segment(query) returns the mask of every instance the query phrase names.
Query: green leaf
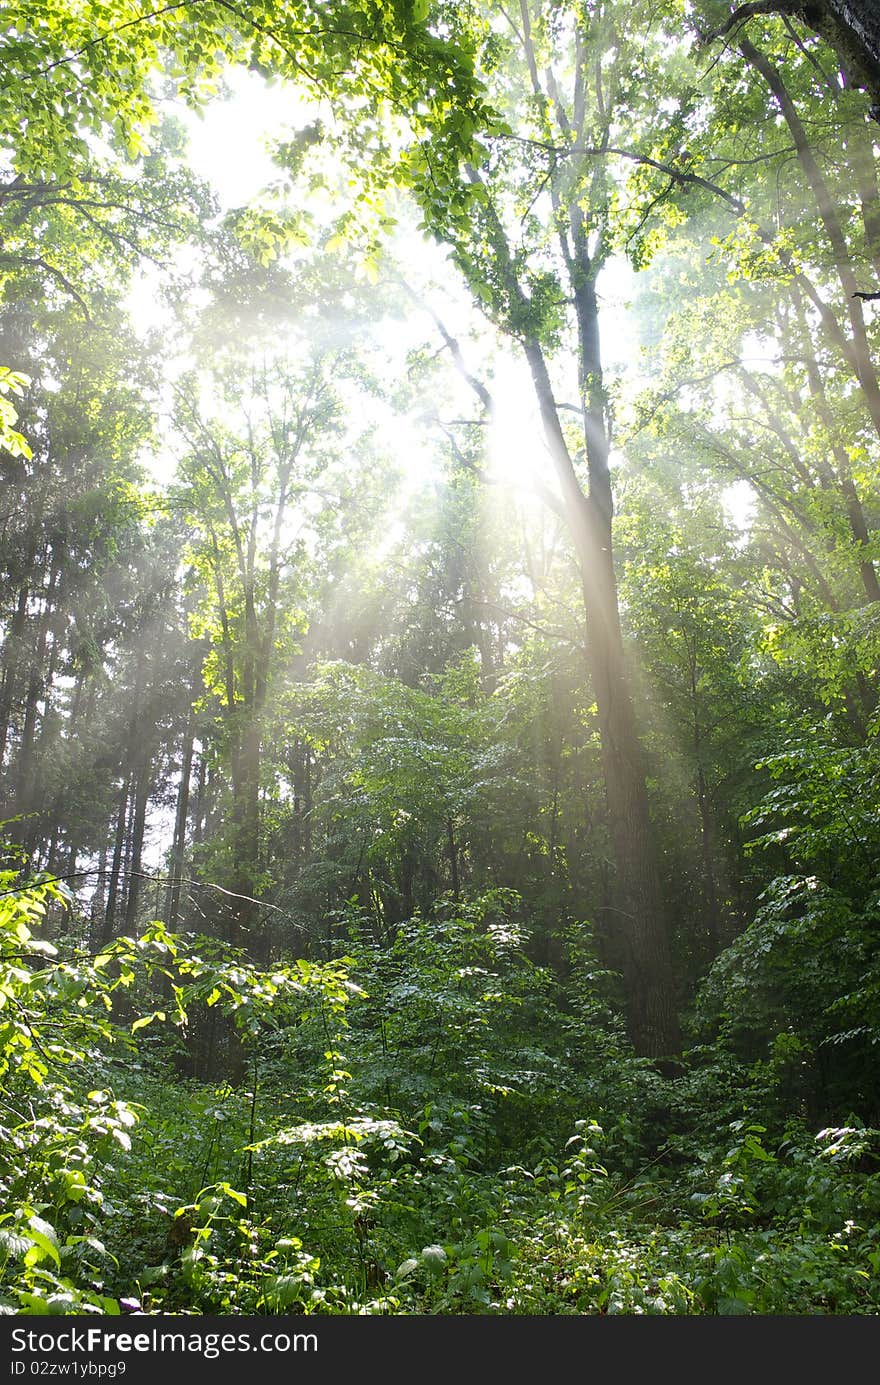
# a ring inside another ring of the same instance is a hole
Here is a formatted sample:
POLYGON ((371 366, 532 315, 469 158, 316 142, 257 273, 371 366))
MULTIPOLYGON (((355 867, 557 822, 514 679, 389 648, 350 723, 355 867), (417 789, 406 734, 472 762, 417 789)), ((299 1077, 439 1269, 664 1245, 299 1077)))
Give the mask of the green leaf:
POLYGON ((155 1020, 164 1021, 166 1017, 165 1011, 156 1011, 151 1014, 140 1018, 134 1021, 131 1026, 131 1032, 133 1033, 153 1023, 155 1020))
POLYGON ((60 1270, 61 1264, 59 1252, 52 1240, 41 1233, 31 1228, 28 1234, 32 1243, 24 1257, 25 1264, 29 1267, 33 1267, 49 1257, 60 1270))
POLYGON ((244 1208, 247 1208, 248 1202, 247 1196, 243 1193, 234 1189, 227 1182, 223 1182, 216 1185, 217 1191, 223 1193, 244 1208))

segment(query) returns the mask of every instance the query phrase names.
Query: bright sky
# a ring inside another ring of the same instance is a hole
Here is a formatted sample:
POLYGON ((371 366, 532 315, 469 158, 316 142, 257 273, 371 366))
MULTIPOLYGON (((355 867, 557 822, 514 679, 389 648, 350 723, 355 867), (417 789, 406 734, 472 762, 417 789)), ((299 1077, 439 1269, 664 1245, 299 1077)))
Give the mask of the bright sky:
POLYGON ((288 84, 277 82, 269 84, 258 74, 241 67, 229 68, 226 79, 231 95, 229 100, 215 100, 199 116, 185 108, 180 113, 190 136, 190 160, 196 171, 212 184, 225 209, 244 205, 279 174, 266 149, 267 140, 280 137, 287 127, 298 128, 311 118, 310 108, 304 97, 288 84))
MULTIPOLYGON (((234 67, 225 79, 231 96, 211 102, 199 116, 180 105, 174 111, 185 124, 189 138, 189 161, 195 172, 212 186, 224 211, 245 205, 280 175, 268 152, 269 143, 314 118, 314 110, 296 90, 284 83, 267 84, 258 74, 234 67)), ((536 450, 542 446, 524 363, 506 356, 493 387, 500 402, 504 402, 491 452, 505 458, 507 471, 533 466, 536 450)), ((451 332, 470 342, 470 367, 481 371, 480 348, 474 342, 486 325, 452 275, 438 246, 416 242, 406 244, 407 271, 415 285, 432 279, 444 281, 440 302, 432 302, 451 332)), ((434 464, 435 446, 423 420, 398 418, 386 407, 383 425, 394 453, 408 456, 407 492, 415 488, 434 464)), ((389 321, 386 331, 377 333, 391 376, 404 370, 406 352, 435 338, 438 350, 443 344, 428 316, 415 310, 408 319, 389 321)), ((162 326, 168 317, 158 291, 162 275, 160 267, 146 265, 129 292, 128 305, 140 333, 162 326)), ((151 458, 151 470, 159 483, 171 478, 175 460, 170 454, 151 458)), ((468 416, 477 415, 476 401, 466 400, 468 416)))
MULTIPOLYGON (((175 109, 189 131, 189 159, 196 173, 211 184, 224 211, 247 204, 279 176, 267 150, 269 143, 314 118, 314 108, 302 94, 280 81, 268 85, 262 77, 243 68, 230 68, 225 81, 231 96, 210 103, 199 116, 182 106, 175 109)), ((490 468, 511 476, 517 485, 524 486, 536 462, 546 458, 538 414, 525 363, 518 354, 505 351, 494 359, 492 389, 499 410, 489 443, 490 468)), ((603 352, 609 378, 633 367, 635 356, 631 301, 635 296, 635 276, 627 261, 616 258, 604 268, 600 288, 603 352)), ((416 243, 407 247, 407 265, 416 280, 440 279, 443 284, 443 303, 434 306, 454 334, 459 335, 470 366, 478 375, 484 368, 476 342, 485 326, 463 287, 459 288, 436 247, 416 243)), ((433 465, 434 445, 414 419, 396 419, 388 409, 386 424, 394 451, 411 459, 408 488, 412 489, 433 465)), ((129 307, 140 331, 162 325, 163 311, 157 291, 161 270, 146 266, 129 294, 129 307)), ((430 340, 431 322, 417 313, 410 324, 390 323, 382 341, 393 368, 403 369, 405 353, 419 338, 430 340)), ((733 523, 740 527, 748 523, 752 497, 740 485, 729 487, 722 499, 733 523)), ((153 471, 158 481, 169 480, 175 460, 170 456, 154 460, 153 471)), ((467 401, 470 416, 476 416, 476 401, 467 401)))

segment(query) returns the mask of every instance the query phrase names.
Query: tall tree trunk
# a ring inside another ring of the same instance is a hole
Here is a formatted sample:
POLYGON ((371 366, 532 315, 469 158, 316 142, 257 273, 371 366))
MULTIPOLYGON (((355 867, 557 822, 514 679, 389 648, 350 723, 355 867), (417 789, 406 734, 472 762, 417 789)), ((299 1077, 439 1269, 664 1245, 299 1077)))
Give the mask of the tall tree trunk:
MULTIPOLYGON (((47 637, 48 653, 44 647, 40 692, 45 707, 39 721, 39 730, 35 725, 32 735, 33 744, 31 781, 27 791, 29 804, 34 811, 26 841, 32 849, 42 840, 51 839, 46 861, 51 859, 62 825, 62 818, 55 809, 55 803, 47 802, 45 790, 45 767, 53 751, 53 738, 56 734, 52 720, 52 696, 57 670, 60 647, 56 601, 54 609, 47 617, 47 637)), ((35 715, 40 698, 38 694, 35 705, 35 715)))
POLYGON ((848 86, 865 90, 872 101, 870 113, 874 119, 880 119, 880 15, 875 0, 745 0, 734 6, 727 20, 708 33, 702 34, 704 41, 725 37, 745 20, 755 15, 778 14, 795 16, 822 37, 835 52, 848 86))
MULTIPOLYGON (((680 1044, 667 915, 656 856, 643 761, 621 633, 612 541, 612 498, 594 268, 590 260, 585 223, 579 205, 566 208, 572 238, 562 237, 577 316, 583 427, 590 487, 585 494, 565 438, 543 349, 537 338, 518 330, 530 371, 546 440, 562 497, 562 508, 580 570, 585 615, 588 670, 596 700, 606 805, 614 866, 614 891, 611 963, 622 972, 626 995, 629 1032, 636 1049, 648 1058, 673 1054, 680 1044)), ((515 269, 509 242, 490 202, 487 215, 488 237, 512 321, 529 322, 530 308, 515 269)), ((472 184, 481 181, 473 167, 466 171, 472 184)))
POLYGON ((880 15, 875 0, 811 0, 804 0, 799 9, 805 21, 819 33, 836 51, 849 84, 866 89, 872 100, 872 115, 880 119, 880 15))
POLYGON ((605 434, 589 424, 593 452, 590 496, 583 493, 562 433, 546 363, 539 344, 530 340, 525 346, 551 454, 566 506, 566 515, 581 573, 587 632, 587 660, 596 701, 605 794, 614 867, 612 943, 614 964, 622 971, 628 1001, 630 1034, 637 1049, 646 1056, 657 1057, 672 1053, 679 1043, 667 918, 656 857, 641 748, 632 701, 619 620, 616 580, 613 567, 611 495, 605 434))
POLYGON ((5 758, 10 726, 10 718, 17 694, 18 672, 21 660, 21 646, 27 618, 27 612, 30 595, 30 583, 28 579, 21 584, 8 636, 3 648, 3 676, 0 685, 0 768, 5 758))
POLYGON ((99 855, 94 889, 89 908, 89 933, 90 947, 96 949, 99 944, 100 925, 98 921, 103 921, 105 913, 105 894, 107 855, 107 845, 106 838, 102 843, 99 855))
POLYGON ((765 80, 778 106, 792 137, 800 164, 812 192, 823 228, 831 250, 837 274, 845 299, 851 334, 847 355, 862 391, 862 396, 875 429, 880 435, 880 384, 873 364, 858 287, 845 237, 830 190, 818 165, 807 135, 796 108, 779 71, 760 50, 745 37, 739 41, 739 49, 745 59, 765 80))
POLYGON ((252 935, 257 908, 254 896, 260 856, 260 804, 259 799, 261 751, 260 725, 252 712, 243 732, 239 763, 239 772, 233 785, 233 818, 235 834, 233 874, 233 889, 236 896, 232 902, 229 917, 228 938, 232 945, 245 945, 256 955, 258 940, 252 935))
MULTIPOLYGON (((620 625, 612 540, 613 500, 609 465, 610 448, 602 364, 596 279, 607 251, 603 212, 598 211, 591 231, 583 209, 587 202, 601 209, 608 201, 607 177, 602 159, 594 164, 588 186, 572 197, 570 168, 548 180, 555 222, 577 324, 580 403, 589 483, 585 491, 566 442, 542 345, 534 333, 512 324, 533 321, 532 305, 522 286, 504 229, 488 195, 485 213, 487 236, 512 332, 522 342, 538 402, 544 432, 562 499, 562 509, 580 570, 586 625, 587 664, 596 702, 605 798, 614 868, 611 939, 613 964, 622 972, 627 998, 629 1033, 639 1053, 657 1058, 678 1050, 679 1039, 667 914, 659 872, 642 755, 620 625)), ((576 24, 574 63, 575 79, 571 116, 565 108, 555 74, 548 65, 542 78, 532 32, 529 0, 520 0, 520 32, 533 92, 545 104, 565 143, 577 144, 583 133, 588 78, 583 35, 576 24)), ((595 142, 610 138, 613 104, 601 74, 596 79, 595 114, 606 130, 595 142)), ((474 168, 466 169, 471 183, 481 182, 474 168)))
POLYGON ((141 896, 143 851, 147 807, 151 782, 152 758, 148 744, 143 750, 137 771, 134 788, 125 915, 125 929, 128 934, 135 933, 138 903, 141 896))
POLYGON ((876 278, 874 288, 880 278, 880 192, 877 181, 873 141, 866 126, 862 126, 849 140, 850 155, 858 191, 864 234, 865 249, 870 258, 876 278))
POLYGON ((47 828, 44 818, 45 805, 40 800, 40 759, 37 749, 37 730, 41 695, 49 698, 54 671, 56 648, 53 628, 57 595, 62 572, 62 554, 59 548, 53 546, 48 582, 38 623, 28 682, 20 747, 16 770, 15 792, 18 809, 26 818, 22 832, 22 841, 29 852, 34 852, 41 839, 45 839, 47 828))
POLYGON ((801 297, 795 288, 794 299, 801 330, 801 349, 804 354, 810 394, 828 436, 837 471, 836 482, 844 501, 848 523, 859 554, 860 575, 868 601, 880 601, 880 584, 873 561, 866 553, 870 538, 866 517, 851 474, 849 457, 839 438, 832 411, 825 392, 821 370, 812 348, 801 297))
POLYGON ((703 886, 706 908, 706 924, 713 958, 722 948, 721 912, 717 886, 714 854, 715 824, 703 763, 703 728, 698 687, 700 673, 698 663, 696 635, 686 640, 689 658, 689 674, 692 727, 692 745, 696 771, 696 787, 701 829, 701 843, 703 886))
POLYGON ((136 656, 133 681, 134 691, 123 754, 124 773, 117 815, 105 913, 99 940, 101 946, 113 939, 119 897, 124 887, 123 882, 131 858, 132 831, 137 814, 137 807, 145 759, 149 763, 149 755, 145 755, 141 747, 142 738, 141 717, 141 689, 146 660, 145 649, 140 645, 136 656))
POLYGON ((204 839, 207 810, 207 792, 206 785, 207 763, 205 752, 203 748, 199 755, 196 782, 195 802, 192 817, 192 836, 194 845, 200 844, 204 839))
POLYGON ((178 788, 173 839, 169 867, 169 881, 165 907, 167 927, 172 931, 176 927, 179 911, 185 853, 195 735, 195 713, 191 702, 188 714, 182 750, 180 782, 178 788))
POLYGON ((103 946, 113 940, 117 901, 119 893, 127 826, 131 775, 129 771, 124 777, 116 817, 114 841, 104 916, 98 939, 99 946, 103 946))
POLYGON ((453 819, 449 817, 446 822, 447 851, 450 867, 450 875, 452 894, 455 901, 460 900, 460 883, 458 857, 458 847, 456 842, 453 819))

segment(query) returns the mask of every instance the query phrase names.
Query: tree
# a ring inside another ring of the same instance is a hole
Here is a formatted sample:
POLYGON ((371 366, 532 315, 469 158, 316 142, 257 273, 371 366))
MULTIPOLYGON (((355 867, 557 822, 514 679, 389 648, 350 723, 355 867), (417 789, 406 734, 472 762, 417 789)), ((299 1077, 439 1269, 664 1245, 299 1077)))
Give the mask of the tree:
POLYGON ((323 511, 332 511, 337 501, 328 469, 348 450, 357 450, 360 440, 350 435, 344 387, 356 390, 360 371, 355 350, 341 342, 338 326, 329 333, 335 344, 309 339, 288 325, 262 359, 243 362, 234 352, 219 352, 205 397, 195 376, 179 388, 175 415, 183 455, 173 502, 190 529, 188 560, 198 584, 193 593, 192 634, 209 645, 202 672, 205 690, 201 703, 218 714, 223 764, 231 779, 230 887, 240 898, 230 922, 231 942, 246 934, 253 917, 253 896, 262 890, 267 861, 261 823, 261 798, 268 784, 262 757, 277 697, 292 675, 306 628, 304 577, 323 511))
MULTIPOLYGON (((872 98, 875 118, 880 114, 880 21, 870 0, 753 0, 735 7, 730 15, 702 35, 704 43, 726 37, 753 17, 764 15, 783 15, 798 20, 821 37, 836 53, 848 85, 864 88, 872 98)), ((715 21, 717 6, 701 8, 707 22, 715 21)))
POLYGON ((631 687, 621 633, 613 555, 610 415, 600 346, 598 281, 612 247, 614 186, 607 162, 614 125, 645 75, 639 70, 642 51, 606 7, 586 17, 572 6, 539 11, 523 2, 507 42, 487 28, 483 52, 486 73, 510 109, 515 125, 475 150, 460 179, 438 193, 430 184, 430 159, 418 151, 409 155, 409 175, 429 230, 448 244, 473 294, 502 330, 520 344, 529 366, 558 489, 556 504, 565 517, 580 573, 588 634, 589 674, 598 709, 608 821, 615 867, 614 962, 623 970, 630 1007, 631 1032, 641 1051, 657 1056, 676 1044, 675 1008, 668 939, 631 687), (575 423, 564 418, 550 364, 559 345, 572 339, 577 366, 575 423))

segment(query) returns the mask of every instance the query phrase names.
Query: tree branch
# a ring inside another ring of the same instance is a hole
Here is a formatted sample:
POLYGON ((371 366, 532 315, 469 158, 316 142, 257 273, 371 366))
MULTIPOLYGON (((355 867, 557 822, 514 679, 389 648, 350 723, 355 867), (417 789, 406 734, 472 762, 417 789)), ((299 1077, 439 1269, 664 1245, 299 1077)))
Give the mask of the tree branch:
POLYGON ((710 31, 696 30, 701 43, 706 45, 720 38, 726 37, 733 29, 753 16, 774 14, 781 15, 795 15, 803 6, 802 0, 753 0, 736 8, 725 23, 710 31))
POLYGON ((563 145, 507 134, 502 134, 491 138, 514 140, 518 143, 541 149, 557 158, 575 154, 597 157, 612 155, 658 170, 670 178, 674 184, 688 184, 700 187, 723 199, 741 216, 746 210, 746 205, 737 197, 711 181, 693 173, 647 156, 614 146, 569 144, 563 145))

